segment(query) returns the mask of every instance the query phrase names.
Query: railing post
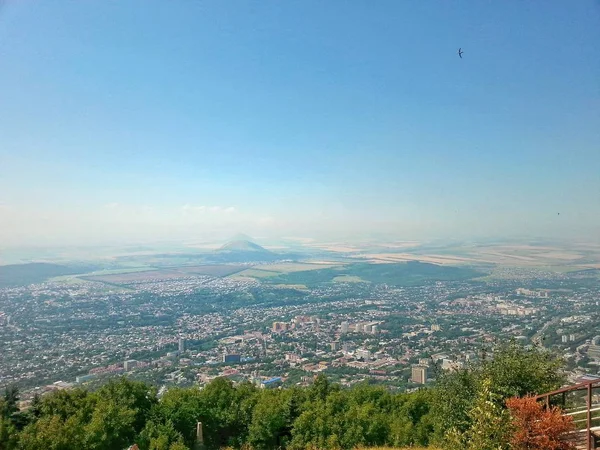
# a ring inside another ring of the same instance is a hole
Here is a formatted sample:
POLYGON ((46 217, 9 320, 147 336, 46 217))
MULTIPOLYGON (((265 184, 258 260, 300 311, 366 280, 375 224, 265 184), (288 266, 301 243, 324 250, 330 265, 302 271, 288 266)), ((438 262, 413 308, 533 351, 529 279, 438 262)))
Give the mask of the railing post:
POLYGON ((205 449, 203 436, 203 427, 202 422, 197 422, 196 436, 196 440, 194 444, 194 450, 203 450, 205 449))
POLYGON ((587 450, 593 450, 594 445, 593 444, 593 437, 591 429, 591 416, 592 394, 592 387, 590 382, 587 387, 587 432, 588 436, 587 443, 587 450))

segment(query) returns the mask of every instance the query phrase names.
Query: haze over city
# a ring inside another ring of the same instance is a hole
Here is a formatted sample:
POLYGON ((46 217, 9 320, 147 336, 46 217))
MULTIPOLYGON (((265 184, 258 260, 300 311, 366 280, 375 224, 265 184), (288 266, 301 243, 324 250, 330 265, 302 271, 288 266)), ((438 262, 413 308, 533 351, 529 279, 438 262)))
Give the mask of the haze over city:
POLYGON ((294 237, 351 239, 381 236, 406 239, 546 237, 597 240, 600 223, 600 132, 599 75, 600 9, 595 1, 547 1, 543 6, 518 2, 353 2, 180 2, 139 1, 115 2, 6 2, 0 12, 0 246, 97 244, 161 240, 224 239, 238 232, 266 238, 294 237))

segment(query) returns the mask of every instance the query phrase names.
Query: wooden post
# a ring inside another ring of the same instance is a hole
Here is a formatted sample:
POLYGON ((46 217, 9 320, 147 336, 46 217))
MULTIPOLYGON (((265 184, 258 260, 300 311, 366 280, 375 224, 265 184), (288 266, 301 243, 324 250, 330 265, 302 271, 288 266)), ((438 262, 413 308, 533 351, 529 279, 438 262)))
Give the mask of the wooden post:
POLYGON ((587 443, 587 450, 594 450, 593 439, 593 435, 591 429, 591 418, 592 396, 592 387, 590 382, 587 387, 587 432, 588 436, 587 443))
POLYGON ((546 409, 550 409, 549 395, 546 395, 545 401, 546 409))

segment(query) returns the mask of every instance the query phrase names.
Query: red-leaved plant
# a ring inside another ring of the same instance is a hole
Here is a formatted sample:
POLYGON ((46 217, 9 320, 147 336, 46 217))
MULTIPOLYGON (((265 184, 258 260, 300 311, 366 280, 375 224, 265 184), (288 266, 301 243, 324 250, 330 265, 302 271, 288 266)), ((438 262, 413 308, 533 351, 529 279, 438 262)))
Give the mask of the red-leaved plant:
POLYGON ((510 412, 513 429, 511 440, 512 449, 519 450, 571 450, 576 448, 569 433, 575 429, 572 417, 562 415, 561 409, 557 407, 546 408, 533 397, 529 396, 521 398, 510 398, 505 402, 510 412))

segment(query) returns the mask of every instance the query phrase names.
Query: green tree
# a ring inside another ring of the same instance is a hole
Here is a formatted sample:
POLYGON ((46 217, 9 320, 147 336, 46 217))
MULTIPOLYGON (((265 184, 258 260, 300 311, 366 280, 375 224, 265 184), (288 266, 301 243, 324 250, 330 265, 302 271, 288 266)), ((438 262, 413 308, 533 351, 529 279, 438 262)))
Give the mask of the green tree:
POLYGON ((330 388, 330 384, 328 380, 326 375, 320 373, 315 379, 313 384, 310 389, 310 394, 311 398, 320 400, 324 401, 329 393, 330 388))
POLYGON ((312 388, 309 396, 311 400, 304 403, 303 411, 293 423, 291 447, 296 448, 304 448, 309 447, 333 449, 338 448, 351 448, 361 445, 382 445, 390 441, 391 412, 393 405, 390 395, 383 389, 366 385, 362 385, 350 390, 342 391, 332 385, 327 389, 329 393, 324 400, 322 396, 314 393, 321 393, 325 390, 312 388))
POLYGON ((481 377, 490 380, 492 384, 491 389, 501 396, 499 400, 503 401, 511 397, 519 397, 532 394, 537 394, 554 390, 560 387, 566 381, 561 369, 564 367, 564 361, 549 351, 539 349, 534 347, 526 348, 513 341, 495 348, 493 359, 485 361, 481 369, 481 377))
POLYGON ((126 407, 134 412, 134 418, 132 426, 136 433, 142 430, 150 412, 153 407, 157 403, 156 390, 143 382, 130 380, 124 377, 120 377, 117 381, 112 380, 97 391, 95 396, 102 400, 113 401, 122 407, 126 407))
POLYGON ((293 425, 291 447, 294 449, 304 449, 309 447, 326 449, 331 447, 324 441, 323 436, 331 435, 329 423, 325 408, 325 403, 321 401, 311 404, 309 408, 305 409, 296 420, 293 425))
POLYGON ((192 388, 188 389, 174 388, 168 390, 163 396, 153 416, 160 421, 170 421, 173 425, 174 429, 178 431, 183 437, 185 444, 191 447, 195 441, 196 435, 196 426, 198 421, 202 421, 204 426, 205 438, 208 432, 207 421, 207 413, 202 400, 202 394, 200 390, 192 388))
POLYGON ((189 450, 189 448, 187 446, 180 442, 174 442, 169 446, 169 450, 189 450))
POLYGON ((108 450, 125 448, 133 443, 136 433, 135 426, 137 417, 137 411, 126 406, 112 399, 106 399, 98 402, 92 414, 90 421, 85 427, 85 448, 92 450, 108 450))
POLYGON ((264 391, 259 397, 258 401, 254 408, 248 435, 248 444, 254 449, 260 450, 285 446, 285 438, 288 433, 289 395, 283 394, 278 391, 264 391))
POLYGON ((146 425, 140 434, 136 442, 141 450, 170 450, 176 444, 183 444, 183 436, 174 427, 173 423, 170 420, 165 423, 158 423, 151 420, 146 425))
POLYGON ((2 416, 7 418, 10 417, 19 410, 18 406, 19 396, 19 388, 15 385, 11 385, 6 387, 4 392, 3 401, 0 405, 2 409, 0 411, 2 416))
POLYGON ((484 380, 473 407, 468 413, 471 423, 470 427, 464 431, 453 429, 448 432, 445 441, 445 447, 452 450, 508 450, 511 431, 510 416, 507 410, 500 406, 500 396, 492 391, 492 380, 484 380))
POLYGON ((4 417, 0 417, 0 450, 11 450, 16 449, 18 438, 16 429, 9 419, 4 417))
POLYGON ((97 397, 91 395, 86 391, 82 389, 74 389, 70 390, 62 390, 43 396, 38 405, 37 403, 34 410, 36 417, 40 417, 58 415, 63 421, 68 419, 69 417, 77 415, 81 417, 83 421, 88 421, 95 406, 97 397))
POLYGON ((434 429, 434 421, 431 414, 432 402, 432 391, 426 390, 420 390, 409 395, 401 394, 397 396, 404 400, 399 412, 402 416, 408 418, 410 425, 410 432, 407 436, 406 445, 428 445, 431 440, 434 429))
POLYGON ((37 393, 35 393, 31 401, 30 407, 28 411, 33 418, 41 417, 42 397, 37 393))
POLYGON ((498 405, 502 409, 507 398, 545 392, 558 388, 565 381, 562 373, 563 361, 549 352, 535 348, 526 348, 513 341, 495 348, 493 358, 486 358, 480 363, 452 373, 445 373, 440 376, 432 397, 432 417, 434 425, 434 440, 440 444, 444 441, 447 431, 451 429, 463 433, 472 425, 471 411, 485 380, 489 385, 488 389, 493 393, 498 405))
POLYGON ((83 425, 78 420, 78 416, 73 416, 65 421, 58 415, 44 416, 35 422, 26 426, 19 435, 19 449, 24 450, 37 450, 41 448, 51 450, 72 450, 86 448, 83 425))
POLYGON ((239 388, 234 387, 232 382, 224 378, 216 378, 201 391, 201 401, 203 410, 202 421, 206 426, 205 441, 207 445, 218 448, 233 445, 239 445, 246 440, 250 419, 249 408, 253 408, 256 400, 256 390, 247 384, 245 384, 239 388))
POLYGON ((431 407, 434 429, 432 440, 441 444, 445 439, 447 431, 452 429, 463 433, 470 425, 470 418, 468 413, 472 408, 479 386, 480 381, 478 368, 469 368, 464 370, 460 370, 456 372, 441 374, 432 393, 432 403, 431 407))
POLYGON ((388 439, 388 444, 393 447, 404 447, 412 444, 412 438, 414 431, 414 426, 410 419, 406 415, 400 414, 394 414, 394 416, 390 418, 390 429, 388 439))

